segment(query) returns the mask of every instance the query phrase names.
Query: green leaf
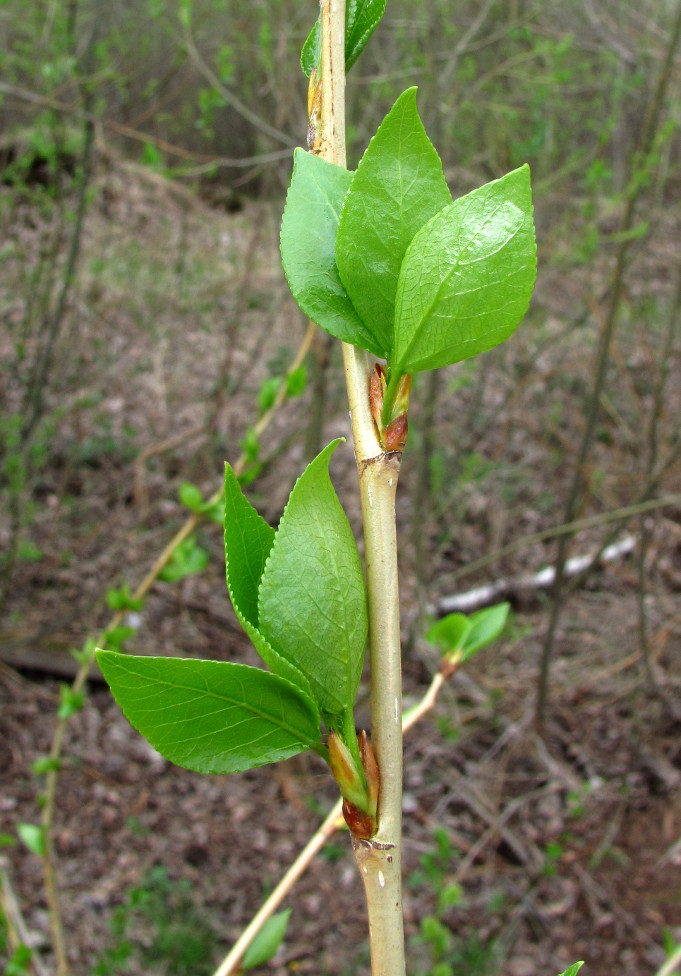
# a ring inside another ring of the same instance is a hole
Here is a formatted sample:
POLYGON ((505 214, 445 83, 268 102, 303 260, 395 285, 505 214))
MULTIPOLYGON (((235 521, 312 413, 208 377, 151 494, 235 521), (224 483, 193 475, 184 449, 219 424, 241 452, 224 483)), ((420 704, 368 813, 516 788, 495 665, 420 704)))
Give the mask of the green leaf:
POLYGON ((209 553, 199 545, 194 537, 189 537, 180 543, 175 549, 169 562, 159 574, 159 579, 165 582, 175 582, 187 576, 199 573, 204 569, 209 560, 209 553))
POLYGON ((462 662, 469 660, 475 653, 498 638, 506 623, 510 606, 507 602, 489 608, 485 608, 468 616, 461 613, 451 613, 434 624, 425 635, 427 641, 440 647, 444 655, 452 656, 460 652, 462 662))
MULTIPOLYGON (((346 6, 345 65, 346 73, 351 68, 368 42, 369 38, 380 21, 385 10, 386 0, 349 0, 346 6)), ((313 69, 319 65, 321 52, 321 32, 319 19, 317 20, 306 40, 301 53, 301 66, 305 75, 309 78, 313 69)))
POLYGON ((286 375, 286 392, 288 397, 298 397, 304 392, 307 382, 307 371, 305 363, 303 363, 286 375))
POLYGON ((301 53, 301 67, 304 74, 309 78, 313 69, 319 65, 321 54, 321 28, 319 18, 315 23, 304 44, 301 53))
POLYGON ((470 627, 463 642, 463 661, 467 661, 471 657, 479 650, 496 640, 502 632, 506 623, 510 607, 510 603, 503 603, 498 605, 480 610, 472 614, 469 618, 470 627))
POLYGON ((13 847, 16 843, 15 838, 11 834, 0 832, 0 848, 7 847, 13 847))
POLYGON ((352 532, 329 477, 329 460, 340 441, 335 439, 310 463, 293 488, 262 575, 258 601, 259 629, 273 647, 299 668, 308 680, 324 718, 338 716, 353 705, 362 671, 368 627, 367 602, 361 561, 352 532))
POLYGON ((383 16, 387 0, 348 0, 346 8, 345 62, 346 72, 352 67, 366 45, 368 40, 383 16))
POLYGON ((471 627, 469 619, 464 613, 451 613, 434 624, 426 633, 426 639, 429 643, 439 646, 443 654, 453 654, 460 650, 471 627))
POLYGON ((402 94, 384 120, 364 153, 343 203, 335 246, 337 266, 341 281, 361 319, 370 330, 379 355, 390 358, 393 346, 394 311, 400 268, 407 249, 417 232, 436 214, 452 202, 439 157, 427 136, 416 107, 416 88, 411 88, 402 94))
POLYGON ((280 240, 283 267, 293 296, 304 313, 319 326, 338 339, 361 346, 380 356, 380 351, 368 330, 359 317, 341 282, 335 262, 336 235, 342 202, 352 178, 350 171, 297 148, 294 155, 294 168, 282 220, 280 240))
POLYGON ((67 719, 82 709, 85 701, 85 694, 83 690, 74 691, 71 687, 64 683, 60 684, 60 703, 57 714, 60 719, 67 719))
POLYGON ((281 381, 281 377, 270 377, 265 380, 262 385, 258 394, 258 410, 260 417, 272 407, 275 402, 277 394, 281 381))
POLYGON ((15 947, 12 954, 3 971, 4 976, 23 976, 31 970, 32 949, 22 943, 15 947))
POLYGON ((182 505, 192 511, 197 512, 201 511, 204 504, 203 496, 198 486, 188 482, 183 482, 180 487, 179 492, 179 500, 182 505))
POLYGON ((575 976, 583 965, 583 960, 574 964, 561 974, 558 976, 575 976))
POLYGON ((61 759, 54 757, 44 756, 38 758, 31 763, 32 772, 37 775, 42 775, 52 771, 58 771, 61 767, 61 759))
POLYGON ((498 345, 513 332, 527 311, 536 275, 536 256, 529 168, 525 166, 458 199, 437 214, 417 233, 406 252, 400 272, 396 298, 394 351, 390 366, 400 374, 442 367, 465 359, 498 345))
POLYGON ((263 660, 271 670, 295 684, 308 696, 313 697, 309 683, 296 666, 272 648, 267 640, 260 632, 258 624, 258 590, 264 567, 273 545, 276 532, 251 505, 243 494, 231 465, 225 464, 225 510, 224 533, 227 588, 237 617, 263 660))
POLYGON ((106 594, 106 599, 108 607, 113 610, 129 610, 138 611, 142 609, 144 601, 143 598, 134 599, 130 591, 128 582, 122 584, 120 588, 110 588, 106 594))
POLYGON ((319 716, 312 701, 303 697, 296 687, 277 675, 239 664, 201 660, 124 655, 98 649, 97 660, 117 702, 132 725, 166 758, 177 765, 202 773, 223 773, 238 772, 290 757, 320 744, 319 716))
POLYGON ((254 626, 258 626, 258 588, 264 567, 274 541, 275 531, 252 506, 243 494, 234 471, 230 465, 225 464, 225 510, 224 533, 227 584, 231 600, 238 614, 254 626))
POLYGON ((28 823, 19 823, 17 826, 17 832, 21 840, 29 850, 42 858, 45 853, 45 841, 43 827, 28 823))
POLYGON ((116 627, 110 628, 104 633, 104 638, 109 649, 120 651, 123 647, 126 641, 136 633, 136 629, 133 627, 122 625, 116 627))
POLYGON ((274 957, 285 936, 291 911, 291 909, 287 909, 270 917, 264 924, 246 950, 241 963, 242 970, 246 971, 265 964, 274 957))

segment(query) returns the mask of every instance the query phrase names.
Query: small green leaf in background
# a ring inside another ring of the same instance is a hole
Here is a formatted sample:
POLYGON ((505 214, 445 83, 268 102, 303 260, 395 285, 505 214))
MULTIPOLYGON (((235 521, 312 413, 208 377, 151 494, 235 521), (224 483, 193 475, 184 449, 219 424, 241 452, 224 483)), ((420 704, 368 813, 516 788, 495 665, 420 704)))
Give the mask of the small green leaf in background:
POLYGON ((57 714, 60 719, 66 719, 82 709, 85 701, 85 694, 83 690, 74 691, 71 687, 63 683, 60 686, 60 703, 57 714))
POLYGON ((426 639, 429 643, 439 646, 443 654, 450 657, 459 654, 462 663, 468 660, 478 651, 491 643, 499 637, 506 623, 510 607, 509 603, 505 603, 480 610, 468 616, 461 613, 451 613, 437 622, 426 632, 426 639))
POLYGON ((29 850, 41 857, 45 854, 44 832, 42 827, 33 824, 25 823, 19 823, 17 826, 17 832, 20 839, 29 850))
POLYGON ((60 759, 47 756, 43 756, 38 758, 31 763, 32 772, 37 775, 42 775, 51 771, 55 771, 61 769, 61 763, 60 759))
POLYGON ((175 582, 187 576, 201 572, 206 566, 209 560, 209 553, 199 545, 194 537, 189 537, 181 542, 174 550, 170 560, 159 574, 159 578, 165 582, 175 582))
POLYGON ((286 375, 286 392, 288 397, 297 397, 302 395, 306 387, 307 381, 307 371, 305 363, 303 363, 286 375))
POLYGON ((108 649, 120 652, 128 639, 133 637, 137 630, 133 627, 122 625, 116 627, 110 628, 104 633, 104 640, 108 649))
POLYGON ((30 971, 31 967, 32 951, 29 947, 22 943, 15 948, 11 956, 4 969, 4 976, 23 976, 30 971))
POLYGON ((342 203, 352 178, 352 172, 298 148, 294 155, 294 168, 282 220, 280 240, 283 268, 293 296, 302 311, 314 322, 334 337, 368 349, 378 355, 382 354, 370 332, 359 317, 339 277, 335 254, 337 228, 342 203))
POLYGON ((109 608, 116 611, 123 610, 130 610, 137 611, 141 610, 144 602, 143 598, 134 599, 132 595, 128 583, 123 583, 120 588, 110 588, 106 594, 106 601, 109 608))
POLYGON ((209 519, 218 525, 222 525, 224 521, 224 498, 220 498, 213 502, 207 503, 206 502, 203 508, 203 514, 209 519))
POLYGON ((82 649, 70 648, 69 652, 79 664, 84 665, 93 659, 96 645, 96 641, 92 638, 88 638, 85 643, 82 649))
POLYGON ((203 496, 198 486, 188 482, 183 482, 180 487, 179 492, 179 500, 182 505, 192 511, 197 512, 201 511, 204 504, 203 496))
POLYGON ((16 840, 12 835, 2 832, 0 835, 0 848, 7 847, 12 847, 16 845, 16 840))
POLYGON ((527 311, 536 277, 536 251, 529 169, 526 165, 456 200, 433 217, 418 232, 407 249, 400 271, 396 297, 394 351, 390 366, 400 374, 438 368, 458 362, 492 348, 505 340, 515 329, 527 311))
POLYGON ((270 377, 263 382, 259 391, 257 400, 259 417, 264 414, 274 405, 279 388, 282 380, 278 377, 270 377))
POLYGON ((312 461, 295 484, 283 514, 261 578, 258 597, 258 628, 272 646, 295 665, 307 678, 323 715, 337 717, 352 708, 362 672, 368 628, 367 602, 362 565, 352 531, 329 477, 329 460, 340 441, 335 439, 312 461))
POLYGON ((241 965, 242 970, 246 971, 265 964, 273 958, 283 941, 292 909, 287 909, 272 916, 266 921, 249 946, 244 954, 241 965))
POLYGON ((419 230, 437 213, 452 203, 439 156, 429 140, 418 114, 415 88, 410 88, 400 96, 380 126, 361 159, 342 205, 335 248, 338 273, 353 306, 372 335, 377 353, 390 361, 392 352, 396 296, 401 265, 408 247, 419 230))
POLYGON ((466 661, 482 648, 490 644, 500 636, 506 624, 510 608, 510 603, 504 603, 491 607, 482 609, 469 616, 470 629, 466 635, 463 645, 463 661, 466 661))
POLYGON ((558 976, 575 976, 583 965, 583 961, 581 961, 576 963, 571 966, 563 973, 558 976))
POLYGON ((313 702, 302 695, 294 685, 277 675, 241 664, 201 660, 123 655, 97 650, 97 660, 114 696, 130 723, 168 760, 180 766, 202 773, 234 773, 284 759, 320 745, 320 719, 313 702))

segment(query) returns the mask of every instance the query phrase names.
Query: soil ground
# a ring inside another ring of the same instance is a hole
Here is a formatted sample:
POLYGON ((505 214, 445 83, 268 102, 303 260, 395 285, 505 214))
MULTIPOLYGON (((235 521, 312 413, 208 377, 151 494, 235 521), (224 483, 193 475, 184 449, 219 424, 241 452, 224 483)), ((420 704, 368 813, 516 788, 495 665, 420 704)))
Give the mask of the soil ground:
MULTIPOLYGON (((549 604, 544 591, 512 586, 513 625, 505 639, 448 684, 431 714, 405 740, 405 915, 411 973, 451 972, 551 976, 583 958, 587 976, 648 976, 663 963, 665 937, 681 940, 681 757, 680 660, 681 504, 651 516, 644 599, 655 689, 646 680, 639 640, 640 583, 633 555, 591 572, 567 597, 560 621, 547 724, 542 738, 534 730, 537 671, 549 604)), ((40 551, 40 559, 17 563, 0 635, 0 743, 0 831, 15 835, 18 822, 38 822, 40 783, 30 763, 49 752, 59 698, 58 672, 72 668, 68 652, 107 624, 106 589, 127 581, 133 588, 186 515, 177 499, 180 483, 191 480, 209 495, 257 416, 256 400, 264 377, 281 374, 306 330, 279 269, 276 230, 280 205, 248 203, 242 213, 221 214, 154 176, 106 156, 98 164, 78 275, 47 390, 46 461, 31 487, 34 509, 27 534, 40 551)), ((91 680, 84 708, 68 723, 55 833, 64 920, 73 975, 210 973, 335 800, 334 786, 320 762, 307 756, 235 777, 202 777, 169 766, 130 728, 100 681, 91 680)), ((417 702, 437 668, 437 653, 424 639, 423 608, 488 579, 517 578, 551 563, 552 541, 530 544, 463 579, 461 567, 509 542, 558 523, 582 428, 582 409, 600 317, 607 302, 611 252, 581 263, 567 249, 551 200, 537 203, 541 269, 533 310, 508 347, 415 388, 410 446, 404 459, 398 519, 402 548, 405 701, 417 702), (418 427, 431 406, 437 437, 430 444, 418 427)), ((590 462, 590 515, 634 501, 643 476, 646 419, 662 343, 661 320, 673 288, 668 242, 678 240, 678 213, 661 211, 655 235, 635 252, 598 440, 590 462)), ((296 886, 285 944, 263 973, 365 976, 369 970, 363 895, 346 833, 339 833, 296 886)), ((200 575, 155 584, 134 624, 130 651, 258 662, 234 617, 224 585, 220 528, 206 523, 197 536, 211 558, 200 575)), ((304 397, 286 404, 261 440, 262 469, 250 488, 252 500, 274 524, 310 449, 350 430, 337 351, 329 353, 321 434, 310 420, 321 415, 314 382, 328 348, 319 340, 304 397)), ((19 844, 2 855, 29 932, 38 947, 49 946, 40 860, 19 844)), ((55 227, 27 203, 19 207, 12 232, 18 253, 35 253, 55 227)), ((352 450, 335 455, 331 473, 357 535, 360 530, 352 450)), ((677 343, 661 429, 661 449, 673 451, 679 395, 677 343)), ((1 301, 20 319, 22 265, 8 261, 1 301)), ((605 535, 603 529, 578 534, 573 551, 593 551, 605 535)), ((679 491, 679 464, 670 466, 661 489, 679 491)), ((365 682, 358 714, 368 724, 365 682)), ((0 340, 11 355, 9 330, 0 340)))

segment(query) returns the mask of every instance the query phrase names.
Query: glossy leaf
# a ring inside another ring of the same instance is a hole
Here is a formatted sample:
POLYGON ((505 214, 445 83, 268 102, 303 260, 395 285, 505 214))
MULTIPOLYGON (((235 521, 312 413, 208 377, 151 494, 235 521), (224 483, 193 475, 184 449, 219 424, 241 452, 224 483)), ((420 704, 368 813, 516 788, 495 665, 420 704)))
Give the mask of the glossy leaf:
POLYGON ((225 468, 225 510, 224 537, 227 585, 234 608, 255 627, 258 623, 257 593, 264 566, 274 541, 275 531, 253 507, 244 495, 232 467, 226 463, 225 468))
POLYGON ((451 202, 440 159, 427 136, 416 107, 416 89, 412 88, 402 94, 382 123, 363 156, 343 202, 336 241, 336 260, 340 278, 356 310, 374 338, 374 351, 389 359, 392 350, 395 303, 400 268, 408 246, 422 226, 451 202))
POLYGON ((293 173, 282 221, 280 241, 283 267, 294 298, 303 312, 319 326, 337 338, 363 347, 380 354, 368 330, 359 317, 348 296, 340 279, 335 261, 336 236, 341 205, 352 178, 352 173, 300 148, 295 151, 293 173))
POLYGON ((291 912, 290 908, 273 915, 266 921, 246 950, 241 963, 241 970, 246 971, 263 965, 273 958, 284 939, 291 912))
POLYGON ((576 976, 576 975, 583 965, 583 960, 574 964, 561 974, 558 976, 576 976))
POLYGON ((401 374, 442 367, 466 359, 500 344, 513 332, 527 311, 536 275, 536 256, 529 168, 525 166, 458 199, 430 219, 415 236, 406 252, 400 272, 396 298, 394 351, 390 365, 401 374))
MULTIPOLYGON (((366 45, 369 38, 380 21, 385 10, 386 0, 348 0, 346 7, 345 66, 346 72, 351 68, 366 45)), ((308 79, 313 69, 319 65, 321 46, 321 33, 319 20, 317 20, 303 47, 301 55, 301 67, 308 79)))
POLYGON ((355 62, 366 45, 368 40, 383 16, 387 0, 348 0, 346 7, 345 67, 347 72, 355 62))
POLYGON ((264 567, 274 541, 275 531, 251 505, 243 494, 236 476, 230 465, 225 465, 225 510, 224 533, 227 588, 238 619, 266 665, 275 673, 297 685, 307 697, 312 697, 309 683, 293 664, 274 650, 260 632, 258 625, 258 590, 264 567))
POLYGON ((338 716, 353 705, 362 670, 368 627, 367 602, 361 561, 351 529, 330 480, 328 469, 330 457, 339 443, 336 439, 310 463, 293 488, 261 579, 258 604, 259 629, 273 647, 296 665, 308 680, 315 698, 325 718, 338 716))
POLYGON ((202 773, 234 773, 284 759, 320 745, 320 720, 314 704, 303 696, 294 685, 277 675, 240 664, 202 660, 124 655, 98 649, 97 660, 114 696, 130 723, 168 760, 180 766, 202 773))

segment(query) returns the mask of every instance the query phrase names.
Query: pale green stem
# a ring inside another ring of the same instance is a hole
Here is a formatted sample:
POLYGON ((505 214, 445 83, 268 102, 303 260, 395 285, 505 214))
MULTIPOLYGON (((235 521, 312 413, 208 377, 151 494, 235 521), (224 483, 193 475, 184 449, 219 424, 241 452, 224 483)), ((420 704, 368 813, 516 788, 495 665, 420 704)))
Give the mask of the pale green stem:
MULTIPOLYGON (((355 854, 365 888, 368 911, 373 976, 404 976, 405 968, 401 884, 402 741, 400 632, 395 519, 395 499, 401 455, 382 452, 369 408, 369 381, 374 362, 370 355, 343 343, 343 355, 358 470, 363 515, 369 615, 369 633, 371 672, 371 741, 380 772, 380 786, 377 833, 370 841, 352 840, 355 854)), ((329 161, 345 166, 344 109, 345 63, 345 0, 321 0, 322 49, 321 58, 322 99, 321 109, 322 155, 329 161)))

